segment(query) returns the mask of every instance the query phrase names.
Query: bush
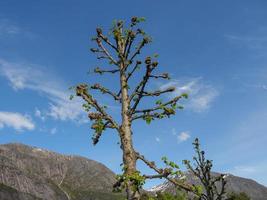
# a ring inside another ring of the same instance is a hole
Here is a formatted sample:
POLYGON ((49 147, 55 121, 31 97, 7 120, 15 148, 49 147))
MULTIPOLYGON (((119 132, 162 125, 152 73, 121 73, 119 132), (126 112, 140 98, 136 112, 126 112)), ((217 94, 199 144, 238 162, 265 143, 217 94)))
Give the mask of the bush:
POLYGON ((163 193, 159 192, 154 196, 149 196, 148 194, 144 194, 141 196, 141 200, 188 200, 188 198, 186 194, 178 190, 175 195, 171 194, 172 193, 165 192, 163 193))

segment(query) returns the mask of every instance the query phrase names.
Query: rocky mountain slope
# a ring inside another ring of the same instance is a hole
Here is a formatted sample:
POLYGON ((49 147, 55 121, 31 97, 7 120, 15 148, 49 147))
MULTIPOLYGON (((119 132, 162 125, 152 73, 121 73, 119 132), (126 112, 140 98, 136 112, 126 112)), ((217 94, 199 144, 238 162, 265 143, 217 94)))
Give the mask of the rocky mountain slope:
POLYGON ((112 187, 115 181, 115 174, 105 166, 95 161, 77 156, 67 156, 37 148, 33 148, 22 144, 8 144, 4 145, 0 145, 0 200, 35 200, 39 199, 50 200, 103 200, 120 199, 120 196, 112 193, 112 187))
MULTIPOLYGON (((123 199, 121 194, 112 193, 113 185, 115 182, 115 174, 101 163, 78 156, 68 156, 49 151, 20 144, 6 144, 0 146, 0 199, 3 200, 119 200, 123 199)), ((241 192, 245 192, 252 197, 253 200, 267 200, 267 188, 250 179, 246 179, 230 175, 227 179, 228 183, 228 191, 241 192)), ((166 182, 154 188, 153 191, 163 191, 174 192, 175 190, 172 184, 166 182)), ((188 182, 196 183, 195 177, 187 173, 188 182)))
MULTIPOLYGON (((253 180, 239 177, 229 174, 226 179, 227 180, 226 191, 230 193, 230 192, 241 193, 239 192, 244 192, 248 195, 249 195, 252 200, 267 200, 267 188, 253 180)), ((176 190, 172 183, 166 182, 164 182, 164 183, 154 187, 149 190, 152 192, 167 192, 172 193, 174 194, 176 190)), ((193 174, 189 173, 186 173, 186 179, 189 183, 193 184, 200 185, 200 182, 195 178, 193 174)), ((213 173, 214 176, 220 175, 217 173, 213 173)))

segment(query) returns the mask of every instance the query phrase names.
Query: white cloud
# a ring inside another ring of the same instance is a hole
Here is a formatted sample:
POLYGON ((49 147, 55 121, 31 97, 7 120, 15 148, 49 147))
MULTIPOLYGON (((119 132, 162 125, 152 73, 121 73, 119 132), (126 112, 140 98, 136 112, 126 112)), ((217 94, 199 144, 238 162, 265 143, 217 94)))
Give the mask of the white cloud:
POLYGON ((189 132, 188 131, 184 131, 182 132, 178 135, 177 136, 178 142, 183 142, 187 140, 191 137, 189 132))
POLYGON ((45 117, 51 117, 54 119, 66 121, 67 120, 72 120, 78 122, 85 122, 85 114, 82 109, 81 101, 77 99, 69 100, 70 92, 68 90, 68 86, 63 83, 56 77, 52 74, 45 71, 39 66, 30 64, 22 63, 15 63, 7 62, 6 60, 0 59, 0 73, 7 78, 11 85, 14 90, 20 90, 25 89, 32 90, 46 96, 50 101, 48 110, 42 113, 40 110, 35 110, 35 116, 45 120, 45 117))
POLYGON ((50 131, 51 135, 52 133, 53 135, 57 133, 57 128, 52 128, 50 131))
POLYGON ((156 142, 160 142, 160 138, 159 137, 155 137, 156 142))
POLYGON ((199 78, 186 78, 178 80, 176 79, 171 81, 166 84, 160 86, 160 89, 165 89, 169 87, 174 87, 176 88, 175 92, 172 93, 170 97, 174 97, 183 94, 181 93, 185 93, 189 94, 189 99, 185 101, 184 106, 185 104, 185 107, 192 110, 196 112, 202 112, 208 110, 215 99, 219 94, 219 93, 215 88, 210 85, 203 83, 202 78, 197 77, 199 78))
POLYGON ((45 117, 41 111, 37 108, 35 110, 35 117, 39 118, 43 121, 45 121, 45 117))
POLYGON ((35 127, 34 123, 31 120, 28 116, 23 115, 19 113, 5 112, 0 112, 0 128, 2 128, 6 126, 9 127, 13 128, 18 131, 27 130, 33 130, 35 127))

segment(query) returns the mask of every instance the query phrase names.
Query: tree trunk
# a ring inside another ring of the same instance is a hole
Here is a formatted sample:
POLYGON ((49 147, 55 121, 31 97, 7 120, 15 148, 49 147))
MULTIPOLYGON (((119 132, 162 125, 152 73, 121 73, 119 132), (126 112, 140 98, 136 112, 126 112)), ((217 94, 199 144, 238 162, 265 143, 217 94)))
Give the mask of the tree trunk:
MULTIPOLYGON (((135 152, 133 148, 132 137, 131 125, 131 121, 129 115, 130 104, 128 94, 128 88, 127 84, 126 77, 123 71, 122 71, 120 77, 121 81, 122 109, 122 123, 120 132, 121 142, 121 147, 123 152, 123 156, 124 172, 126 176, 131 175, 136 172, 136 160, 137 160, 135 152)), ((130 181, 129 183, 128 181, 126 190, 127 194, 127 199, 130 200, 139 200, 140 198, 140 194, 137 188, 130 181)))

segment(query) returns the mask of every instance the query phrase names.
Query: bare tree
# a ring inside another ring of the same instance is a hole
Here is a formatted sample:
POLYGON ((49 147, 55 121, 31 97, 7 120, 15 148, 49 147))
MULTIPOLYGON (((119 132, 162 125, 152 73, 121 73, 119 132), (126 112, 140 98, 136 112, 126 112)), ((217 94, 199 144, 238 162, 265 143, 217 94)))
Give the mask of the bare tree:
POLYGON ((97 67, 94 72, 101 75, 106 74, 113 75, 117 75, 119 86, 118 91, 113 91, 97 83, 93 85, 79 84, 76 88, 76 95, 81 97, 85 103, 83 106, 88 113, 89 119, 93 122, 91 127, 94 131, 93 140, 93 144, 97 144, 104 131, 108 129, 114 129, 119 135, 121 147, 123 155, 123 174, 118 176, 118 181, 114 187, 118 189, 126 189, 128 200, 136 200, 140 199, 140 190, 146 179, 161 178, 165 178, 187 191, 191 191, 195 188, 171 177, 172 175, 179 172, 173 170, 173 166, 162 169, 157 167, 154 162, 149 161, 134 149, 132 135, 132 124, 138 120, 145 120, 148 124, 153 120, 165 118, 175 114, 177 109, 183 108, 176 103, 183 98, 187 98, 187 94, 182 94, 170 100, 164 102, 159 99, 155 102, 154 107, 151 103, 147 109, 144 104, 140 104, 145 98, 150 97, 158 98, 164 94, 174 92, 175 88, 171 87, 161 90, 149 91, 147 86, 150 81, 155 81, 155 79, 170 79, 167 73, 156 74, 155 72, 158 67, 158 62, 156 61, 157 55, 144 57, 140 55, 144 47, 151 42, 151 38, 139 27, 140 22, 144 21, 144 18, 132 17, 129 25, 121 20, 114 23, 109 34, 105 34, 101 28, 96 28, 96 35, 93 39, 96 43, 97 48, 92 48, 91 51, 96 54, 98 59, 107 60, 111 67, 110 69, 97 67), (116 121, 108 112, 106 107, 101 105, 100 101, 94 98, 91 91, 95 90, 108 95, 121 105, 121 118, 120 122, 116 121), (149 167, 155 171, 155 175, 143 175, 136 167, 137 160, 141 160, 149 167), (135 74, 142 74, 142 79, 134 86, 129 84, 129 82, 135 74), (136 73, 140 68, 142 72, 136 73))
POLYGON ((204 189, 204 191, 200 191, 199 199, 204 200, 221 200, 226 199, 225 194, 226 196, 226 189, 225 187, 227 182, 225 181, 226 175, 221 173, 218 177, 214 174, 212 174, 211 169, 213 165, 211 160, 206 160, 205 156, 205 152, 200 149, 200 146, 198 138, 196 138, 193 144, 195 150, 196 156, 193 157, 194 165, 191 165, 190 161, 186 160, 183 161, 190 173, 191 172, 200 181, 204 189))

